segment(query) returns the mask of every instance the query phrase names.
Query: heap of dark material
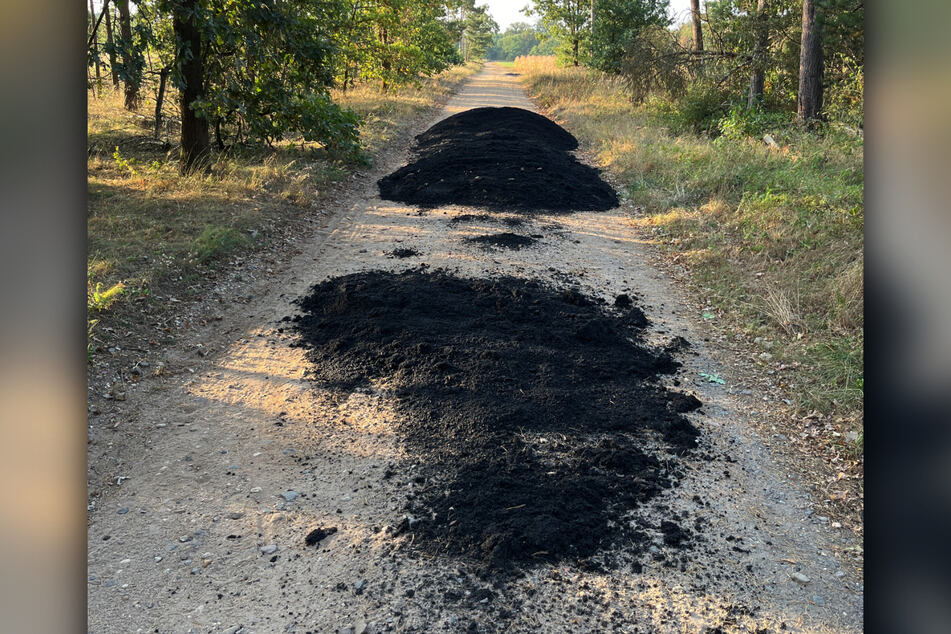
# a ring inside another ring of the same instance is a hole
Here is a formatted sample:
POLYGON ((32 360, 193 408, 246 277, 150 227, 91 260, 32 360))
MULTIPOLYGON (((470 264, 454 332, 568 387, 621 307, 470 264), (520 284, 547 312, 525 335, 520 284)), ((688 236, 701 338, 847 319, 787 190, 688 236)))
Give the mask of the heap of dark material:
POLYGON ((604 211, 618 206, 618 199, 613 189, 600 178, 598 170, 581 163, 569 152, 577 148, 577 141, 571 134, 547 118, 523 109, 506 107, 472 109, 447 118, 416 137, 412 162, 378 181, 381 198, 426 207, 454 204, 481 207, 496 211, 568 213, 574 211, 604 211))
POLYGON ((415 248, 409 248, 401 247, 393 250, 387 253, 388 257, 402 259, 419 256, 420 254, 415 248))
POLYGON ((389 476, 411 489, 405 511, 414 521, 404 521, 398 530, 415 533, 412 546, 433 554, 463 557, 487 569, 510 570, 542 561, 582 561, 616 546, 634 553, 650 544, 650 538, 630 520, 632 512, 679 479, 678 457, 695 448, 698 431, 682 413, 701 406, 697 400, 666 389, 659 379, 679 368, 669 351, 650 348, 640 335, 648 321, 626 295, 610 306, 573 290, 557 290, 542 283, 513 278, 469 279, 414 270, 401 273, 368 271, 318 283, 299 303, 302 313, 293 319, 318 381, 345 393, 379 380, 395 398, 398 416, 394 425, 416 469, 398 469, 389 476))
POLYGON ((531 245, 537 242, 535 238, 528 236, 524 236, 508 232, 489 234, 466 238, 465 241, 487 248, 497 247, 517 250, 531 245))

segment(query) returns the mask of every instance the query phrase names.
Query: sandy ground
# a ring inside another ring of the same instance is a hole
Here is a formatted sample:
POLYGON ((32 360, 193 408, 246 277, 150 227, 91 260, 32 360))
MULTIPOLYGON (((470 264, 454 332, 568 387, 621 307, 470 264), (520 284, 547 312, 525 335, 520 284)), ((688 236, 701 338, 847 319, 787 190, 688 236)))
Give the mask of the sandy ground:
MULTIPOLYGON (((108 419, 100 416, 92 426, 114 421, 121 434, 91 433, 88 545, 88 615, 90 632, 399 632, 782 631, 849 632, 862 630, 863 580, 832 554, 854 546, 848 534, 818 519, 799 481, 775 460, 750 423, 756 397, 731 394, 728 366, 704 340, 700 317, 670 278, 652 265, 629 223, 631 209, 533 218, 517 232, 543 236, 535 246, 517 251, 487 251, 463 241, 466 236, 510 229, 491 221, 449 224, 451 217, 480 210, 448 208, 424 212, 378 199, 374 180, 406 161, 405 149, 355 183, 354 192, 285 258, 275 256, 274 269, 256 279, 239 302, 218 293, 214 317, 193 328, 108 419), (421 558, 406 551, 406 538, 388 538, 385 528, 399 522, 405 492, 381 477, 387 466, 411 463, 391 429, 395 415, 385 395, 364 390, 343 399, 307 381, 307 364, 281 319, 295 311, 292 301, 314 283, 328 277, 369 269, 400 270, 422 264, 476 277, 501 273, 565 283, 566 278, 607 299, 625 291, 638 299, 652 323, 651 336, 658 344, 683 335, 697 354, 686 355, 679 380, 705 403, 702 411, 692 414, 711 460, 687 459, 687 477, 658 502, 701 527, 695 546, 683 553, 658 551, 639 574, 627 569, 592 574, 568 565, 541 566, 511 580, 477 578, 462 561, 421 558), (304 537, 315 526, 336 526, 339 531, 316 546, 305 546, 304 537), (420 256, 396 260, 386 254, 399 246, 416 249, 420 256), (700 373, 723 375, 727 386, 701 378, 700 373), (289 502, 281 495, 290 490, 300 495, 289 502)), ((490 64, 450 101, 438 118, 480 105, 535 108, 508 69, 490 64)))

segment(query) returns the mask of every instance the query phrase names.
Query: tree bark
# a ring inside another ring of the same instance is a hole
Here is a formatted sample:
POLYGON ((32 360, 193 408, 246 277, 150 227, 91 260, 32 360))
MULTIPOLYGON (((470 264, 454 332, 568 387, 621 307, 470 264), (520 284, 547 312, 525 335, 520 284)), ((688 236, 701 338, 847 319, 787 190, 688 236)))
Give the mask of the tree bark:
POLYGON ((758 0, 754 26, 754 34, 755 38, 753 54, 753 68, 751 72, 750 87, 748 105, 751 109, 761 102, 764 94, 765 59, 768 42, 767 0, 758 0))
POLYGON ((160 68, 159 79, 159 85, 156 96, 155 117, 154 137, 158 139, 160 134, 160 130, 163 117, 162 111, 164 102, 164 98, 167 80, 171 67, 160 68))
POLYGON ((181 125, 181 142, 180 165, 182 173, 187 173, 197 168, 206 167, 210 152, 210 143, 207 119, 191 106, 204 95, 204 72, 202 58, 201 34, 196 22, 198 0, 182 0, 176 4, 173 15, 173 29, 180 44, 178 62, 180 66, 182 86, 180 91, 181 125))
MULTIPOLYGON (((101 96, 102 83, 101 78, 101 66, 98 54, 98 38, 94 34, 92 48, 94 60, 96 80, 95 87, 97 92, 101 96)), ((90 20, 95 20, 95 11, 93 3, 93 0, 89 0, 90 16, 90 20)))
POLYGON ((693 27, 694 51, 701 52, 704 50, 703 43, 702 27, 699 0, 691 0, 691 8, 693 27))
POLYGON ((87 42, 87 49, 92 47, 94 40, 97 36, 99 26, 104 16, 109 5, 104 3, 103 10, 100 14, 98 19, 94 19, 94 24, 91 32, 87 42))
POLYGON ((802 123, 808 123, 816 119, 820 116, 822 108, 822 94, 823 54, 821 38, 821 28, 816 19, 816 0, 803 0, 802 34, 797 105, 797 112, 798 120, 802 123))
MULTIPOLYGON (((105 18, 107 38, 107 43, 109 51, 109 61, 112 80, 115 90, 119 90, 119 81, 118 72, 116 66, 116 58, 114 48, 114 41, 112 27, 111 12, 106 8, 105 18)), ((109 0, 105 0, 107 6, 109 0)))
MULTIPOLYGON (((386 92, 388 89, 387 79, 391 66, 391 61, 389 57, 390 53, 387 49, 388 41, 388 29, 385 28, 381 28, 380 33, 380 39, 383 49, 383 54, 384 56, 381 64, 383 77, 382 79, 381 88, 382 92, 386 92)), ((467 48, 466 61, 468 61, 468 50, 467 48)))
POLYGON ((138 91, 139 87, 136 81, 130 80, 130 76, 135 64, 133 57, 132 42, 131 19, 129 9, 129 0, 117 0, 117 6, 119 14, 119 27, 121 43, 122 61, 127 77, 125 81, 125 108, 132 111, 138 110, 138 91))

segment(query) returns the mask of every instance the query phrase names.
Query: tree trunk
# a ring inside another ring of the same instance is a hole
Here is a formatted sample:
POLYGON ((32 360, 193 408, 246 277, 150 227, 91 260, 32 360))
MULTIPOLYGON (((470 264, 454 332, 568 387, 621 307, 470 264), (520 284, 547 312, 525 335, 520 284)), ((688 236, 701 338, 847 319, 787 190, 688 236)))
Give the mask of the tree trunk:
POLYGON ((753 54, 753 68, 751 74, 748 107, 752 109, 761 102, 764 94, 765 59, 768 41, 767 0, 758 0, 754 26, 755 40, 753 54))
POLYGON ((156 96, 155 117, 154 137, 158 139, 160 134, 160 130, 163 117, 162 112, 167 79, 172 67, 165 67, 160 70, 159 85, 156 96))
POLYGON ((703 45, 702 27, 699 0, 691 0, 691 8, 693 27, 694 51, 701 52, 704 50, 703 45))
POLYGON ((384 56, 381 64, 383 77, 382 80, 381 91, 386 92, 388 88, 387 79, 391 66, 391 61, 389 57, 390 52, 387 50, 388 40, 388 31, 386 28, 382 28, 380 32, 380 39, 383 49, 383 54, 384 56))
MULTIPOLYGON (((107 43, 109 51, 109 61, 112 80, 115 90, 119 90, 119 81, 118 72, 116 66, 116 60, 114 48, 114 43, 112 27, 111 12, 106 8, 105 18, 107 39, 107 43)), ((108 0, 105 1, 108 5, 108 0)))
POLYGON ((572 51, 573 59, 573 65, 577 67, 579 64, 579 40, 576 36, 573 40, 573 47, 572 51))
POLYGON ((119 27, 121 43, 122 61, 127 77, 125 83, 125 105, 126 109, 133 111, 138 109, 138 83, 129 79, 135 64, 133 57, 132 42, 131 19, 129 9, 129 0, 117 0, 117 6, 119 14, 119 27))
POLYGON ((173 18, 173 29, 181 45, 178 62, 180 66, 182 86, 180 91, 181 125, 181 142, 180 165, 183 173, 187 173, 196 168, 206 166, 210 152, 210 145, 208 123, 204 116, 192 108, 192 104, 204 96, 204 72, 202 58, 201 34, 196 21, 196 15, 198 0, 181 0, 175 7, 173 18))
POLYGON ((803 8, 802 31, 797 109, 798 120, 803 123, 809 123, 820 116, 822 108, 822 94, 823 54, 821 38, 821 28, 816 19, 816 0, 803 0, 803 8))
MULTIPOLYGON (((97 93, 101 96, 102 83, 101 78, 101 66, 98 54, 98 36, 94 35, 92 48, 94 60, 96 80, 95 87, 97 93)), ((95 20, 95 9, 93 4, 93 0, 89 0, 89 4, 91 20, 95 20)))

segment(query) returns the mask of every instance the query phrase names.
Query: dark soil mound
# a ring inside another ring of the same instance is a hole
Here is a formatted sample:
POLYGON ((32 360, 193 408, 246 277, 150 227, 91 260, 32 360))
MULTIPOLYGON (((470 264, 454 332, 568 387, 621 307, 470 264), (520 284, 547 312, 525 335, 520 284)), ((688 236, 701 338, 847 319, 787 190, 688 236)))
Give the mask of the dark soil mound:
POLYGON ((483 235, 464 239, 468 242, 476 244, 486 248, 495 247, 513 249, 517 250, 534 244, 537 240, 531 237, 518 235, 510 232, 504 232, 500 233, 483 235))
POLYGON ((336 533, 338 528, 332 527, 327 528, 319 527, 309 532, 305 539, 305 544, 309 546, 313 546, 317 544, 327 537, 336 533))
POLYGON ((493 217, 486 213, 476 214, 471 214, 467 213, 452 217, 449 221, 449 225, 453 225, 481 221, 490 221, 493 217))
POLYGON ((526 142, 546 147, 552 150, 570 151, 578 148, 578 143, 574 136, 546 117, 521 108, 507 107, 482 107, 464 111, 440 121, 416 137, 413 151, 419 154, 436 151, 452 146, 489 139, 497 141, 506 141, 516 144, 526 142))
POLYGON ((388 256, 392 258, 404 259, 405 258, 419 256, 420 254, 416 249, 410 248, 398 248, 388 253, 388 256))
POLYGON ((415 533, 414 547, 435 554, 463 557, 487 567, 502 569, 544 561, 582 561, 618 545, 633 553, 648 545, 651 539, 630 521, 631 513, 679 478, 676 457, 693 449, 699 432, 681 413, 687 400, 661 386, 657 378, 679 367, 667 352, 650 349, 638 335, 646 321, 638 307, 610 308, 575 291, 559 291, 538 282, 509 278, 479 280, 458 278, 442 273, 406 272, 365 272, 325 281, 299 302, 303 315, 293 318, 318 380, 347 392, 381 378, 398 401, 397 431, 418 466, 389 475, 413 488, 405 507, 409 517, 396 530, 415 533), (659 457, 646 446, 664 446, 659 457))
POLYGON ((514 217, 502 217, 502 218, 485 213, 479 214, 462 214, 454 217, 449 220, 450 225, 455 225, 472 222, 489 222, 494 221, 499 222, 511 227, 520 227, 525 225, 525 221, 520 218, 514 217))
POLYGON ((378 181, 381 198, 430 208, 448 204, 483 207, 495 211, 537 212, 605 211, 619 205, 615 191, 600 178, 598 170, 578 162, 568 151, 577 147, 577 142, 572 135, 545 117, 517 108, 478 108, 449 117, 418 136, 413 150, 416 160, 378 181))

